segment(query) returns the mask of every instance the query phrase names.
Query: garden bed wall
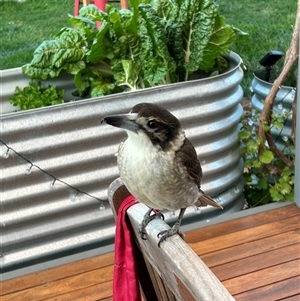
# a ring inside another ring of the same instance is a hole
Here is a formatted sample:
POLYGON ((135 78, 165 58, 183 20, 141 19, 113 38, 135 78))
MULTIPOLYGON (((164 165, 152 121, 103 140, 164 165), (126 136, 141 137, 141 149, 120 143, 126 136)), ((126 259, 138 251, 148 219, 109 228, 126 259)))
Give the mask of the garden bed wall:
MULTIPOLYGON (((244 112, 240 103, 243 93, 240 83, 244 74, 239 66, 240 58, 234 54, 230 55, 232 70, 216 77, 203 80, 197 80, 98 98, 78 101, 50 107, 13 113, 6 100, 13 92, 16 85, 25 80, 8 74, 12 82, 8 83, 3 80, 2 110, 1 121, 0 162, 2 168, 1 179, 1 215, 2 250, 1 267, 2 273, 9 272, 28 266, 92 249, 112 245, 114 237, 114 221, 111 210, 107 202, 107 190, 109 185, 118 175, 115 153, 121 140, 125 137, 124 131, 99 123, 105 115, 129 112, 133 105, 143 102, 156 103, 166 108, 179 118, 186 130, 186 135, 194 144, 202 165, 204 174, 202 188, 224 206, 224 210, 207 207, 197 210, 190 206, 185 216, 183 230, 195 228, 200 220, 208 220, 213 217, 242 209, 244 204, 243 189, 243 164, 240 154, 238 134, 239 122, 244 112)), ((166 221, 173 221, 177 217, 172 213, 166 213, 166 221)), ((7 76, 2 72, 3 79, 7 76)))

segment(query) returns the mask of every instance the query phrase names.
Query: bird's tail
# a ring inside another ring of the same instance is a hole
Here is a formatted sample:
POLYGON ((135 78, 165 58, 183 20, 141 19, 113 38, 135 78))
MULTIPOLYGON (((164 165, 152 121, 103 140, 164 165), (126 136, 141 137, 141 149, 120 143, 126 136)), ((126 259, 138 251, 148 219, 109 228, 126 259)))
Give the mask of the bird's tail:
POLYGON ((200 195, 198 199, 194 204, 195 205, 199 207, 207 206, 208 205, 218 208, 222 209, 224 208, 220 205, 208 195, 204 193, 201 189, 199 189, 200 195))

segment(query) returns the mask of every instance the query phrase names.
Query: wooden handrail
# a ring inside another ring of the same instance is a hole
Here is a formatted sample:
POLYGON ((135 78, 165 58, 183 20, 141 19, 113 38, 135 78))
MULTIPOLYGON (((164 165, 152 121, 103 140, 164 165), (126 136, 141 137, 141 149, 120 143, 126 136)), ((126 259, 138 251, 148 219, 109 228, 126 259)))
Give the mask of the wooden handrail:
MULTIPOLYGON (((158 246, 158 233, 169 228, 167 224, 160 219, 155 219, 146 227, 147 235, 147 240, 141 240, 138 230, 145 213, 147 212, 148 207, 142 204, 136 204, 128 209, 127 211, 135 236, 136 242, 143 255, 147 268, 158 298, 158 300, 173 300, 182 301, 215 300, 230 301, 235 300, 223 285, 207 266, 185 242, 177 235, 172 236, 162 243, 160 249, 158 246)), ((108 194, 109 196, 109 201, 115 216, 122 201, 130 194, 119 178, 110 185, 108 194)), ((152 299, 144 299, 149 301, 152 299)))

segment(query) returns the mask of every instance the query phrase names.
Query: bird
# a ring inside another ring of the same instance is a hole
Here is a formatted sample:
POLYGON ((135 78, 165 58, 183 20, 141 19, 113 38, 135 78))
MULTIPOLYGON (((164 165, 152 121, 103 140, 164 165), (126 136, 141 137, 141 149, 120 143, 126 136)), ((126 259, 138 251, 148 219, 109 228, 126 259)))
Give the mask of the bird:
POLYGON ((142 239, 146 239, 147 235, 145 229, 149 222, 155 218, 163 218, 161 210, 175 211, 180 210, 178 218, 175 223, 170 229, 162 231, 158 234, 159 239, 158 246, 169 237, 178 234, 183 237, 180 228, 184 213, 188 206, 193 205, 200 207, 209 205, 217 208, 224 209, 213 199, 201 190, 202 169, 194 146, 186 136, 180 121, 171 113, 161 106, 151 103, 139 103, 133 107, 128 114, 124 114, 105 116, 100 122, 126 130, 127 136, 119 145, 117 156, 117 163, 120 177, 129 191, 139 202, 143 203, 149 207, 140 225, 139 232, 142 239))

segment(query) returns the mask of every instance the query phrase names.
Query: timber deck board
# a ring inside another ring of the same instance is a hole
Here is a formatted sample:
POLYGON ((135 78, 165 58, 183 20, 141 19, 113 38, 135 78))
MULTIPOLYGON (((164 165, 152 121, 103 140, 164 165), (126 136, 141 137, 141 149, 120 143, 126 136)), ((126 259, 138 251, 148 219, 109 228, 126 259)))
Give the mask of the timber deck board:
MULTIPOLYGON (((184 239, 196 253, 208 266, 233 296, 237 301, 271 300, 292 301, 300 300, 300 209, 294 204, 243 217, 187 232, 184 239)), ((113 253, 106 254, 97 256, 5 281, 0 284, 1 301, 51 301, 112 301, 113 253)))

